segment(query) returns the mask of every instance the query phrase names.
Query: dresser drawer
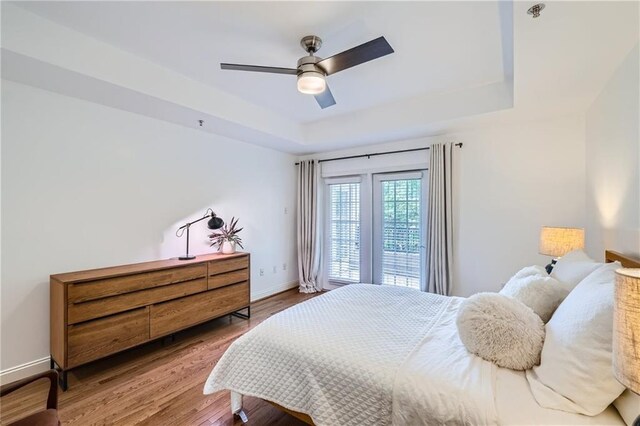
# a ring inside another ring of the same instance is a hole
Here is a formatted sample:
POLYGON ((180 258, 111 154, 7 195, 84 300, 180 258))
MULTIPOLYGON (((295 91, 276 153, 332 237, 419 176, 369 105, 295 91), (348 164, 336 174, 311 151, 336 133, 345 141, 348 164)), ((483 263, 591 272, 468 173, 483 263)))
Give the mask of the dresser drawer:
POLYGON ((135 274, 124 276, 71 284, 68 287, 68 297, 69 301, 75 303, 103 298, 160 286, 207 277, 207 265, 203 263, 194 265, 149 272, 135 274))
POLYGON ((144 306, 163 301, 174 299, 207 290, 207 278, 201 278, 195 280, 178 283, 119 295, 81 303, 70 304, 68 307, 68 323, 72 324, 85 321, 144 306))
POLYGON ((249 282, 243 282, 190 296, 151 306, 150 317, 150 332, 151 338, 162 336, 187 327, 240 309, 249 305, 249 282))
POLYGON ((149 306, 124 313, 75 325, 68 326, 68 368, 76 366, 137 345, 149 339, 149 306))
POLYGON ((249 267, 249 260, 248 256, 242 256, 240 257, 236 257, 224 260, 220 260, 210 261, 208 267, 208 271, 209 275, 213 275, 247 268, 249 267))
POLYGON ((208 288, 211 289, 217 288, 249 280, 249 269, 242 269, 235 271, 214 275, 208 277, 208 288))

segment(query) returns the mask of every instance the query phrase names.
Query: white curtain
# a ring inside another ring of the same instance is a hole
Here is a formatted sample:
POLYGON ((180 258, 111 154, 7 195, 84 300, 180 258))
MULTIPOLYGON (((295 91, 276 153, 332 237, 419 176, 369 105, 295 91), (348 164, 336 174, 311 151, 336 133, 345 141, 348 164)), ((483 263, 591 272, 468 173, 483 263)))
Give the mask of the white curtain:
POLYGON ((450 295, 452 283, 453 236, 452 175, 452 168, 453 142, 443 144, 434 144, 430 146, 429 185, 426 259, 427 269, 427 276, 424 291, 445 295, 450 295))
POLYGON ((318 162, 314 160, 299 161, 298 170, 298 180, 297 189, 298 193, 297 224, 298 265, 299 273, 299 290, 303 293, 312 293, 322 290, 322 286, 320 278, 320 245, 321 241, 319 227, 319 175, 320 175, 318 162))

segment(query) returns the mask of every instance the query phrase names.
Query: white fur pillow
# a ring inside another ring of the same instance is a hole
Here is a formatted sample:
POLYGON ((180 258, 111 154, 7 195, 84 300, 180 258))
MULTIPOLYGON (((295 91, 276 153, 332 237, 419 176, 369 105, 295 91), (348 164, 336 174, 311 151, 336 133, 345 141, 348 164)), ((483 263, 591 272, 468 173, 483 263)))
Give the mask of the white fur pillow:
POLYGON ((457 326, 460 338, 468 351, 494 363, 499 366, 516 370, 525 370, 539 364, 541 351, 543 346, 545 334, 544 324, 538 315, 518 300, 495 293, 479 293, 468 298, 460 306, 457 318, 457 326))
POLYGON ((529 275, 517 279, 517 275, 510 279, 499 293, 513 298, 518 300, 533 310, 542 320, 545 324, 549 320, 556 309, 568 294, 570 292, 557 280, 549 276, 545 272, 545 275, 529 275))

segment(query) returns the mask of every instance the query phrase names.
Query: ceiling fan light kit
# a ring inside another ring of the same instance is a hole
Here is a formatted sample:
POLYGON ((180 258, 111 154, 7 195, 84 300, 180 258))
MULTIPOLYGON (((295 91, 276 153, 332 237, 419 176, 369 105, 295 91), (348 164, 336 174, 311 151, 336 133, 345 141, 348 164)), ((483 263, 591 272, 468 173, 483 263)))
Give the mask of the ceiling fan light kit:
POLYGON ((299 61, 298 60, 297 89, 302 93, 316 95, 325 91, 326 89, 325 73, 316 65, 321 59, 312 55, 302 57, 299 61))
POLYGON ((335 100, 326 82, 326 77, 341 71, 395 52, 383 36, 325 59, 320 58, 314 55, 322 45, 322 41, 318 36, 311 35, 301 38, 300 45, 307 51, 308 55, 299 59, 295 69, 289 68, 221 63, 221 69, 295 75, 297 76, 297 88, 301 93, 314 95, 319 106, 324 109, 335 104, 335 100))
POLYGON ((315 95, 322 93, 326 90, 326 83, 324 75, 322 73, 314 71, 307 71, 309 72, 304 72, 298 75, 297 80, 297 87, 298 91, 304 94, 308 94, 315 95))

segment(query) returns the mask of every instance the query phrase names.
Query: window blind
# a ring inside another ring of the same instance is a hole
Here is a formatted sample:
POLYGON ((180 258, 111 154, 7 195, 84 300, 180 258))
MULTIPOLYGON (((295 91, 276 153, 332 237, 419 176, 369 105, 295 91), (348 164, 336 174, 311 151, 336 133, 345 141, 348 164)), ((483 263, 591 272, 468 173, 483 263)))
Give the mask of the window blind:
POLYGON ((382 274, 382 283, 384 284, 410 287, 419 289, 420 285, 421 265, 421 218, 421 179, 402 179, 382 181, 383 213, 382 225, 383 229, 382 274))
POLYGON ((329 184, 329 219, 330 233, 328 278, 333 281, 360 282, 360 182, 344 183, 329 184))

